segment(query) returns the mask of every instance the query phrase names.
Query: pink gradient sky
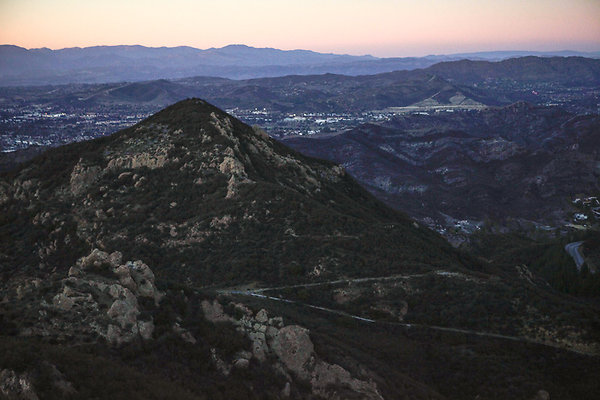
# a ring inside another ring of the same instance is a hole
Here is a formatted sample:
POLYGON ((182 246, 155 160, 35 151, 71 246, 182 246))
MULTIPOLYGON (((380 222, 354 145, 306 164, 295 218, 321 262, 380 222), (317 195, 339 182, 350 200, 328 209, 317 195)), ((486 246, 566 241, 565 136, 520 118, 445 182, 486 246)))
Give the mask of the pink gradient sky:
POLYGON ((0 0, 0 43, 17 45, 28 48, 48 47, 53 49, 78 46, 137 44, 149 46, 191 46, 200 48, 219 47, 232 43, 286 49, 304 48, 316 51, 383 56, 414 56, 475 51, 506 50, 570 50, 600 51, 600 0, 369 0, 218 0, 204 1, 182 0, 109 0, 99 1, 77 0, 0 0))

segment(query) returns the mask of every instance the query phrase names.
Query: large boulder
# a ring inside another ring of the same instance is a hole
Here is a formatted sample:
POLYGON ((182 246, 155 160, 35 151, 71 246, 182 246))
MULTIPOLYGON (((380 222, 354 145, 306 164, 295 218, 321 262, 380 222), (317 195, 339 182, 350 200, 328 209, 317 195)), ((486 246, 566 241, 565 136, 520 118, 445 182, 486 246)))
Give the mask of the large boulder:
POLYGON ((349 393, 354 398, 373 400, 384 400, 378 391, 375 383, 371 381, 365 381, 353 378, 349 372, 337 364, 330 364, 319 360, 316 364, 314 370, 312 371, 311 384, 314 393, 325 398, 334 399, 345 399, 349 398, 349 393))
POLYGON ((230 322, 234 320, 231 317, 225 313, 221 304, 215 299, 212 303, 207 300, 203 300, 201 303, 201 306, 206 319, 212 322, 226 322, 224 321, 230 322))
POLYGON ((550 396, 548 392, 544 390, 539 390, 533 398, 532 400, 550 400, 550 396))
POLYGON ((116 267, 120 262, 122 257, 121 253, 117 252, 110 254, 96 248, 87 256, 82 257, 78 260, 76 264, 80 269, 85 270, 89 270, 93 268, 98 268, 104 265, 112 267, 116 267))
POLYGON ((288 370, 295 372, 298 376, 307 377, 307 365, 313 356, 314 346, 310 339, 308 330, 297 325, 289 325, 280 329, 271 346, 274 352, 288 370))
MULTIPOLYGON (((133 262, 128 262, 124 265, 129 269, 131 279, 135 282, 137 290, 136 291, 136 295, 143 297, 153 298, 157 306, 162 296, 162 295, 155 286, 155 277, 151 269, 141 261, 139 260, 133 262)), ((123 276, 124 282, 129 283, 129 279, 125 276, 123 276)))

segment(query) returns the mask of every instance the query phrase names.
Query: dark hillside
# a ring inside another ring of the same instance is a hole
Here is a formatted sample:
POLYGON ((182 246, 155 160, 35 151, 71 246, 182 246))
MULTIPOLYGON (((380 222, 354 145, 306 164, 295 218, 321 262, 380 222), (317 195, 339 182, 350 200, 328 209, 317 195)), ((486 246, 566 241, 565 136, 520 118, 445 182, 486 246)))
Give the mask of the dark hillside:
POLYGON ((253 280, 276 282, 301 281, 343 274, 351 276, 393 273, 413 264, 461 265, 455 252, 436 234, 413 223, 407 217, 384 206, 359 186, 340 168, 330 163, 302 156, 208 104, 198 100, 186 100, 166 109, 135 126, 105 138, 50 150, 4 178, 2 185, 3 208, 2 235, 3 273, 12 275, 14 266, 19 264, 21 273, 29 271, 44 275, 44 264, 64 268, 94 247, 121 251, 127 257, 142 257, 153 266, 158 274, 173 279, 186 277, 197 285, 224 284, 253 280))
MULTIPOLYGON (((204 101, 191 98, 169 107, 135 125, 104 138, 51 149, 0 177, 0 395, 10 398, 137 399, 423 399, 523 398, 547 395, 563 399, 592 399, 598 391, 600 324, 597 304, 558 293, 526 266, 476 258, 452 248, 441 236, 376 200, 338 165, 299 154, 204 101)), ((452 141, 465 139, 461 132, 453 132, 452 141)))
MULTIPOLYGON (((491 108, 474 112, 440 113, 429 115, 403 115, 378 125, 366 124, 336 135, 286 137, 284 143, 306 154, 340 163, 359 182, 392 207, 404 211, 414 218, 432 221, 451 230, 459 220, 494 223, 498 226, 514 228, 521 221, 530 226, 534 223, 558 227, 571 222, 575 209, 572 202, 579 192, 584 196, 594 196, 600 191, 598 163, 600 159, 600 118, 596 115, 575 115, 556 107, 546 107, 520 102, 505 107, 491 108)), ((590 222, 596 218, 588 211, 590 222)))

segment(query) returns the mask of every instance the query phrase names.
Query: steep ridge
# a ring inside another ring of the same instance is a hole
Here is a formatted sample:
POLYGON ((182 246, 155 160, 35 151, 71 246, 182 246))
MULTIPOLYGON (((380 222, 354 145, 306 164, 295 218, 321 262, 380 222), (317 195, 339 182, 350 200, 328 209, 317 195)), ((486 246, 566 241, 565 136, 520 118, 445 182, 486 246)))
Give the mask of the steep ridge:
POLYGON ((103 90, 86 99, 84 103, 109 103, 114 102, 140 104, 152 104, 161 105, 172 104, 182 99, 188 98, 192 91, 168 80, 159 80, 157 81, 128 83, 123 85, 117 85, 113 88, 107 90, 103 90))

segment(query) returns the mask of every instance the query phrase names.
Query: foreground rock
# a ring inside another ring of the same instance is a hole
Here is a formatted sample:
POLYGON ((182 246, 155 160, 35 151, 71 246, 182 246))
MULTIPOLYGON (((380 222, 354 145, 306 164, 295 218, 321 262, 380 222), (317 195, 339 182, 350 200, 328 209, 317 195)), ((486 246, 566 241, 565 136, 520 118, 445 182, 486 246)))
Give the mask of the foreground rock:
POLYGON ((31 383, 31 379, 27 373, 18 374, 12 370, 5 369, 0 371, 0 392, 3 396, 3 398, 10 400, 40 400, 36 393, 33 384, 31 383))
POLYGON ((154 324, 151 317, 141 317, 143 309, 139 301, 144 298, 151 299, 154 305, 158 306, 163 295, 159 292, 154 283, 154 275, 150 268, 140 260, 123 262, 121 252, 108 253, 95 248, 89 255, 81 258, 70 269, 67 277, 62 280, 61 289, 52 299, 51 305, 42 300, 40 314, 40 323, 25 329, 20 334, 28 336, 33 335, 52 336, 62 340, 88 341, 94 338, 104 337, 109 343, 117 345, 137 339, 148 340, 152 338, 154 324))
MULTIPOLYGON (((299 379, 310 384, 313 394, 328 399, 342 399, 355 398, 379 400, 383 398, 379 392, 376 383, 369 378, 362 380, 354 377, 340 365, 327 363, 316 354, 313 343, 310 338, 309 330, 297 325, 284 325, 282 317, 269 317, 267 311, 262 309, 255 314, 248 308, 241 304, 232 304, 243 317, 237 319, 225 313, 222 305, 216 299, 212 302, 204 301, 202 307, 206 318, 213 322, 231 322, 252 341, 252 353, 246 352, 238 352, 238 358, 233 361, 232 366, 236 368, 247 368, 250 360, 254 358, 260 362, 275 359, 275 369, 288 379, 288 384, 281 390, 284 397, 289 396, 290 390, 289 380, 299 379)), ((222 372, 228 374, 231 368, 223 365, 223 361, 214 357, 215 363, 222 372)))

